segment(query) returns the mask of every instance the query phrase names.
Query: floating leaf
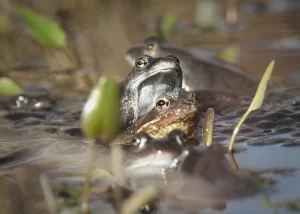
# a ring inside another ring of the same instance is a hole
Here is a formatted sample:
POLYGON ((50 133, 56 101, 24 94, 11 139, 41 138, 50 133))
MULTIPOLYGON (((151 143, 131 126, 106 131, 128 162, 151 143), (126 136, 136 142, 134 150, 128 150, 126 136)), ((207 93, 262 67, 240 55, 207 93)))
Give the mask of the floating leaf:
POLYGON ((91 93, 82 111, 81 118, 81 127, 88 138, 98 139, 104 141, 110 140, 113 136, 119 129, 120 125, 120 113, 119 92, 119 88, 117 83, 113 79, 107 78, 100 78, 98 83, 91 93))
POLYGON ((210 146, 212 143, 213 134, 214 118, 214 110, 211 108, 209 108, 206 113, 205 116, 204 121, 203 125, 204 124, 202 131, 203 139, 204 142, 203 142, 206 147, 210 146))
POLYGON ((230 141, 229 150, 230 152, 233 151, 233 146, 236 136, 239 131, 239 130, 244 122, 248 117, 251 112, 256 110, 260 108, 262 106, 264 98, 265 92, 267 85, 268 81, 270 78, 271 77, 275 62, 273 59, 268 66, 259 84, 255 95, 249 107, 246 112, 241 119, 237 125, 234 130, 230 141))
POLYGON ((33 11, 31 9, 22 7, 18 9, 18 14, 22 17, 26 24, 30 33, 39 43, 53 47, 60 48, 65 47, 66 43, 66 35, 64 31, 55 23, 39 15, 33 11))
POLYGON ((11 80, 5 77, 1 77, 3 78, 0 78, 0 95, 3 96, 11 96, 19 94, 23 92, 23 89, 11 80))

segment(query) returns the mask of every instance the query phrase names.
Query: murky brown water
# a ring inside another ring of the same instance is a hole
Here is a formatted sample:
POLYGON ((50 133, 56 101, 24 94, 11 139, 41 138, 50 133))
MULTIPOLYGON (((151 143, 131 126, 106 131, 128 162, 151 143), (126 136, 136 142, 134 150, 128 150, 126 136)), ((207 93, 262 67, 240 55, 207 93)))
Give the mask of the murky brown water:
MULTIPOLYGON (((179 27, 177 32, 167 33, 166 37, 169 41, 193 50, 203 52, 203 48, 211 53, 231 45, 235 46, 238 51, 236 63, 244 67, 254 74, 259 78, 272 58, 276 60, 275 72, 272 79, 289 87, 294 86, 299 86, 300 78, 300 50, 299 43, 288 48, 280 45, 279 41, 300 34, 300 9, 295 7, 290 10, 251 14, 242 9, 238 19, 245 24, 244 29, 235 34, 215 33, 205 33, 195 28, 196 1, 192 0, 187 3, 180 1, 122 1, 111 4, 102 0, 100 5, 94 1, 72 4, 67 1, 57 2, 17 1, 1 2, 0 13, 11 13, 14 19, 14 8, 20 4, 30 6, 37 11, 59 21, 59 17, 54 15, 61 7, 69 9, 70 19, 64 23, 69 33, 69 41, 68 46, 74 57, 80 59, 81 70, 67 74, 61 71, 70 67, 57 50, 52 50, 44 52, 34 42, 30 41, 19 21, 15 21, 15 31, 0 37, 0 75, 9 76, 20 83, 32 85, 38 83, 43 86, 51 86, 54 92, 69 95, 84 97, 98 76, 105 75, 113 76, 120 80, 130 71, 130 66, 124 61, 124 54, 131 44, 140 43, 148 36, 156 33, 151 26, 155 22, 155 18, 170 13, 176 15, 179 23, 186 23, 187 28, 179 27), (37 62, 50 64, 45 68, 24 69, 24 63, 37 62)), ((288 99, 284 96, 277 102, 267 102, 263 109, 253 114, 246 122, 238 138, 239 146, 249 149, 235 156, 240 168, 259 170, 278 168, 299 168, 300 141, 299 136, 300 119, 299 106, 292 103, 300 99, 298 91, 294 90, 295 96, 288 99)), ((40 156, 33 155, 32 163, 49 169, 55 169, 63 165, 69 170, 78 167, 78 171, 84 170, 88 155, 89 141, 78 138, 70 139, 51 134, 51 128, 58 127, 53 122, 45 121, 37 126, 29 125, 25 128, 21 128, 9 121, 0 120, 0 153, 4 155, 11 151, 32 146, 37 146, 33 153, 39 152, 40 156), (46 146, 38 148, 42 141, 46 146)), ((279 175, 267 174, 266 176, 277 180, 276 190, 268 194, 272 202, 295 199, 300 197, 300 173, 296 172, 288 175, 279 175)), ((245 106, 226 111, 218 116, 216 122, 214 140, 227 145, 234 126, 245 109, 245 106)), ((229 201, 223 213, 273 213, 273 210, 267 208, 264 203, 263 194, 236 201, 229 201)), ((160 213, 174 213, 173 208, 162 206, 160 213)), ((200 213, 220 213, 220 211, 205 210, 200 213)), ((278 213, 293 213, 283 209, 278 213)), ((72 102, 64 102, 63 106, 68 106, 72 102)), ((75 101, 74 108, 79 105, 75 101)), ((77 127, 75 122, 71 127, 77 127)))

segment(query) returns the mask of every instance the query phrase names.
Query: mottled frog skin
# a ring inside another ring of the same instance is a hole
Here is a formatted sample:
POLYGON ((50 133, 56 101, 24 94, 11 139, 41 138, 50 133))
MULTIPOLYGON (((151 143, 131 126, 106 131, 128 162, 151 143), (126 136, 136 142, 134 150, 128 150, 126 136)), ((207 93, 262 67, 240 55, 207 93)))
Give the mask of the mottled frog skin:
POLYGON ((183 150, 189 146, 194 146, 199 144, 199 141, 193 138, 189 138, 183 131, 177 129, 173 129, 167 136, 163 138, 157 139, 151 137, 147 134, 145 132, 141 132, 132 137, 130 148, 130 157, 125 165, 127 166, 125 170, 131 176, 135 175, 139 175, 144 176, 148 174, 156 175, 160 175, 161 171, 168 168, 177 168, 177 158, 181 156, 183 150))
POLYGON ((182 85, 182 72, 177 58, 172 56, 156 58, 148 56, 141 56, 136 60, 133 68, 127 77, 120 83, 121 111, 124 123, 127 128, 130 128, 135 121, 141 116, 150 111, 154 107, 156 98, 163 94, 165 94, 174 98, 178 98, 182 85))
POLYGON ((162 95, 157 98, 155 107, 147 114, 139 119, 135 125, 132 132, 135 133, 141 132, 145 132, 154 138, 161 138, 165 136, 174 129, 179 129, 185 132, 188 136, 192 136, 196 134, 197 126, 200 120, 201 107, 196 99, 190 98, 174 99, 166 95, 162 95))

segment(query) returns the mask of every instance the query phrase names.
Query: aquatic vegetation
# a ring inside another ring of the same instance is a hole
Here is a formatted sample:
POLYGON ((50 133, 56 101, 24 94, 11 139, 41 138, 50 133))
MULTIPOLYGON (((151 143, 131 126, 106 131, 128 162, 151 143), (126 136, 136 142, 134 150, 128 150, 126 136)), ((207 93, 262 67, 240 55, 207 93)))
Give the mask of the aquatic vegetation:
MULTIPOLYGON (((80 121, 80 125, 85 135, 89 138, 95 140, 94 144, 98 142, 104 142, 109 140, 119 131, 120 125, 120 109, 119 88, 117 83, 113 79, 104 77, 99 80, 97 85, 95 86, 87 100, 83 108, 80 121)), ((92 175, 93 168, 93 164, 95 157, 95 150, 93 150, 89 164, 86 176, 84 187, 84 191, 82 207, 82 212, 87 213, 88 211, 88 200, 89 196, 90 182, 92 175)))
POLYGON ((121 209, 121 213, 124 214, 132 214, 136 213, 142 209, 140 208, 146 205, 144 204, 149 204, 154 202, 154 201, 158 199, 159 192, 157 188, 150 186, 146 187, 145 187, 138 190, 133 194, 132 194, 130 198, 124 202, 121 209))
POLYGON ((245 114, 244 114, 235 128, 230 141, 229 150, 231 152, 233 151, 233 147, 235 139, 242 125, 246 119, 247 119, 251 112, 258 110, 262 106, 264 99, 265 92, 267 87, 268 80, 270 79, 274 67, 275 61, 271 61, 264 73, 259 84, 255 95, 248 109, 245 114))
POLYGON ((12 21, 8 15, 2 12, 0 12, 0 35, 5 35, 10 36, 15 29, 14 23, 12 21))
POLYGON ((3 96, 11 96, 19 94, 23 92, 23 89, 15 83, 10 79, 5 77, 1 77, 3 78, 0 78, 0 95, 3 96))
POLYGON ((217 58, 227 62, 234 63, 237 61, 240 54, 239 51, 240 51, 238 46, 234 45, 230 45, 232 46, 229 46, 220 51, 217 55, 217 58))
POLYGON ((213 136, 214 117, 214 110, 211 108, 209 108, 206 113, 205 116, 203 124, 204 124, 202 131, 203 138, 203 142, 206 147, 210 146, 212 144, 213 136))
POLYGON ((104 142, 110 140, 120 128, 120 110, 119 93, 119 89, 117 83, 113 79, 109 78, 100 78, 99 82, 92 91, 83 109, 81 116, 80 125, 85 135, 89 138, 99 140, 104 142))
POLYGON ((177 22, 177 18, 174 14, 170 13, 166 14, 162 19, 161 27, 162 31, 162 32, 166 33, 170 33, 175 31, 177 22))
POLYGON ((276 203, 272 203, 268 195, 266 194, 264 197, 264 202, 266 206, 267 207, 274 210, 275 212, 279 210, 280 209, 286 209, 291 211, 298 212, 300 211, 300 200, 299 198, 294 200, 290 200, 282 201, 276 203))
POLYGON ((40 44, 51 46, 49 47, 61 48, 66 46, 66 35, 64 31, 55 23, 39 15, 30 9, 28 8, 23 7, 18 9, 18 14, 22 17, 28 28, 28 30, 34 39, 36 39, 40 44))

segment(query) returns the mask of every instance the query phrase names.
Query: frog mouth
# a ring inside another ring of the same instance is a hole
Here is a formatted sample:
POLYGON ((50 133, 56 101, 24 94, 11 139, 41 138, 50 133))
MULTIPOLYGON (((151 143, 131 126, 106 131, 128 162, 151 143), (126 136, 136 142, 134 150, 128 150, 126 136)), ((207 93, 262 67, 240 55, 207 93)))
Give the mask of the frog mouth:
POLYGON ((144 80, 157 75, 161 73, 161 74, 172 73, 172 72, 179 73, 181 72, 181 70, 180 68, 172 67, 165 67, 155 66, 152 70, 145 75, 143 76, 141 75, 136 78, 134 82, 127 84, 130 85, 138 85, 144 80))

